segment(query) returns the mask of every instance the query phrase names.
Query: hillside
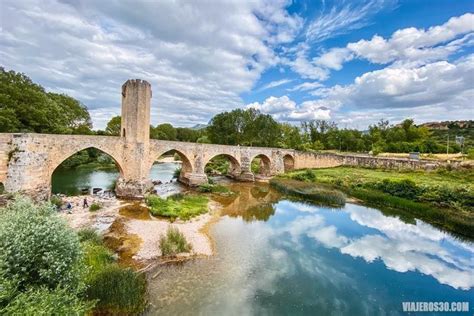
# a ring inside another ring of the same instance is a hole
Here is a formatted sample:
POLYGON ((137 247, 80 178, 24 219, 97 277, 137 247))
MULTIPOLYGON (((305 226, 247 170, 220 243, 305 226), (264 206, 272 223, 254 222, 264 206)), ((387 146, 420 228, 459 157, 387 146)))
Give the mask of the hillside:
POLYGON ((418 126, 424 126, 430 129, 432 133, 432 138, 436 141, 442 143, 446 143, 449 134, 450 143, 455 141, 456 136, 464 136, 465 153, 469 148, 474 148, 474 120, 464 120, 462 121, 454 121, 432 122, 421 124, 418 126))

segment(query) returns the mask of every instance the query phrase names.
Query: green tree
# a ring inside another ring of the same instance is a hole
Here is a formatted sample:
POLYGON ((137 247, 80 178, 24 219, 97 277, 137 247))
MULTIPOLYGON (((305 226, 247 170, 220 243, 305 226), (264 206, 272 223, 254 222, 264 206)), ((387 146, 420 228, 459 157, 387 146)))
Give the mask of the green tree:
POLYGON ((178 141, 193 142, 197 142, 198 138, 202 136, 202 131, 189 128, 183 128, 177 127, 179 128, 176 128, 177 135, 176 137, 178 141))
POLYGON ((218 114, 212 118, 207 130, 208 137, 212 143, 234 145, 265 146, 277 146, 281 139, 281 134, 280 125, 269 115, 262 114, 259 110, 251 109, 244 110, 242 109, 237 109, 230 112, 226 112, 218 114))
POLYGON ((164 124, 157 125, 155 128, 151 128, 151 130, 150 137, 154 139, 167 140, 177 140, 177 131, 172 125, 168 123, 164 123, 164 124))
POLYGON ((46 93, 43 87, 34 83, 26 75, 12 71, 8 71, 0 67, 0 132, 28 132, 69 134, 80 128, 82 132, 86 126, 90 130, 91 126, 91 122, 89 114, 85 106, 78 101, 68 96, 62 94, 46 93))
POLYGON ((121 116, 115 116, 108 122, 106 127, 105 132, 107 135, 118 136, 120 135, 121 129, 121 116))

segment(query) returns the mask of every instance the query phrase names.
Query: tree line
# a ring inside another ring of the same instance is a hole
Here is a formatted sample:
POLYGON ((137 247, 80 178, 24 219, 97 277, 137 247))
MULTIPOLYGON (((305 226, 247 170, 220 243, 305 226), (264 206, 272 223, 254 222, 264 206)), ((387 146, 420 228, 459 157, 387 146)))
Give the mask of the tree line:
MULTIPOLYGON (((181 127, 175 127, 168 123, 150 126, 150 135, 152 139, 248 146, 291 148, 306 151, 335 150, 353 152, 371 152, 375 154, 382 152, 393 152, 398 153, 415 151, 425 153, 446 153, 446 141, 424 126, 416 126, 411 118, 393 126, 386 120, 381 120, 376 124, 370 125, 366 131, 339 127, 335 122, 324 120, 313 120, 301 122, 300 125, 278 122, 270 115, 262 113, 255 109, 236 109, 232 111, 220 113, 213 117, 205 128, 197 129, 181 127)), ((104 130, 93 131, 90 115, 85 105, 70 96, 48 92, 25 75, 0 68, 0 132, 27 132, 69 134, 120 135, 121 116, 112 117, 104 130)), ((451 153, 458 152, 462 149, 452 140, 449 150, 451 153)))

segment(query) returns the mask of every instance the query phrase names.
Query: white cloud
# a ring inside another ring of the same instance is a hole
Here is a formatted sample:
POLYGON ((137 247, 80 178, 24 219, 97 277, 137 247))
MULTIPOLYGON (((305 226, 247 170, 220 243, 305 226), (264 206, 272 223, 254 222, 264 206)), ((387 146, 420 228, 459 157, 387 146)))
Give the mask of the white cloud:
POLYGON ((296 103, 287 96, 277 97, 271 96, 262 103, 255 102, 248 105, 247 104, 247 108, 254 108, 259 110, 265 113, 272 114, 276 114, 287 111, 293 111, 296 107, 296 103))
POLYGON ((283 85, 284 85, 293 81, 292 79, 281 79, 283 80, 278 80, 270 82, 267 84, 261 87, 258 91, 261 91, 276 87, 283 85))
POLYGON ((426 30, 413 27, 397 30, 388 40, 376 34, 371 40, 361 40, 357 42, 349 43, 344 48, 333 48, 321 55, 313 59, 314 64, 325 69, 329 69, 340 70, 345 62, 349 61, 355 58, 365 59, 373 63, 382 64, 387 64, 395 62, 399 64, 411 64, 412 66, 421 65, 435 61, 444 60, 464 46, 469 46, 474 44, 474 14, 467 13, 461 16, 452 18, 442 25, 430 27, 426 30))
POLYGON ((361 40, 355 43, 349 43, 346 47, 360 58, 368 59, 370 62, 384 64, 396 61, 403 61, 407 62, 414 61, 421 63, 445 59, 460 48, 464 44, 473 44, 472 36, 468 34, 474 32, 474 14, 467 13, 459 17, 453 17, 443 24, 438 26, 433 26, 426 30, 412 27, 398 30, 387 40, 377 35, 370 40, 361 40), (457 37, 467 34, 466 36, 459 38, 457 37))
POLYGON ((343 63, 347 62, 353 58, 353 54, 350 50, 343 48, 334 48, 320 56, 314 60, 315 64, 323 67, 336 70, 341 70, 343 63))
POLYGON ((330 116, 331 111, 327 106, 339 107, 336 103, 324 102, 320 100, 306 101, 298 105, 287 96, 277 97, 271 96, 261 103, 255 102, 247 105, 247 108, 254 108, 271 115, 277 120, 290 121, 294 121, 318 119, 330 119, 331 115, 330 116))
POLYGON ((472 74, 474 70, 474 55, 469 55, 454 62, 440 61, 417 67, 407 67, 407 65, 394 66, 366 73, 356 78, 352 84, 344 86, 336 86, 329 88, 321 88, 311 93, 322 98, 318 100, 319 105, 338 110, 351 109, 334 113, 333 117, 340 121, 350 116, 353 124, 360 124, 362 128, 383 118, 393 121, 399 121, 410 116, 419 122, 439 119, 441 116, 445 119, 465 119, 473 116, 474 110, 472 103, 474 88, 472 84, 472 74))
POLYGON ((329 76, 329 71, 322 67, 315 65, 314 61, 309 61, 307 56, 307 52, 303 49, 296 54, 296 58, 293 60, 286 60, 285 63, 290 66, 293 71, 297 73, 303 78, 307 79, 320 80, 326 80, 329 76))
POLYGON ((305 82, 303 83, 295 86, 292 88, 286 90, 291 91, 304 91, 311 90, 325 86, 319 82, 305 82))
POLYGON ((394 7, 395 1, 387 0, 365 0, 367 1, 341 2, 341 5, 336 5, 328 9, 324 7, 321 13, 307 26, 306 33, 307 40, 311 42, 320 42, 327 39, 361 28, 369 23, 368 18, 374 15, 381 10, 394 7))
POLYGON ((81 100, 96 114, 93 118, 96 127, 104 127, 109 115, 117 114, 120 107, 120 87, 128 78, 140 78, 150 81, 153 87, 152 112, 152 123, 167 121, 174 123, 191 125, 205 122, 216 113, 242 105, 240 93, 251 90, 263 71, 276 63, 277 59, 273 51, 275 46, 291 41, 302 26, 302 19, 286 12, 286 1, 251 1, 203 3, 183 2, 124 1, 62 2, 51 0, 41 2, 4 0, 2 4, 2 30, 0 40, 2 64, 8 69, 24 72, 49 90, 65 92, 81 100))

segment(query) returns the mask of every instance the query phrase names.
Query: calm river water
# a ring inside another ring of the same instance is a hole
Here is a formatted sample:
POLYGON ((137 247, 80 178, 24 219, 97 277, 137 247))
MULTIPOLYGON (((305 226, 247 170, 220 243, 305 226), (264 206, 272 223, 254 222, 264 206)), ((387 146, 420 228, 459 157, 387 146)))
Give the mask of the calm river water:
MULTIPOLYGON (((474 244, 454 237, 418 220, 409 220, 387 215, 379 210, 349 203, 338 209, 289 201, 264 184, 229 184, 230 188, 239 193, 235 197, 218 199, 224 206, 222 217, 210 230, 215 242, 216 255, 206 259, 199 259, 177 265, 162 267, 150 274, 150 298, 152 305, 148 315, 395 315, 402 314, 402 301, 469 302, 471 316, 474 308, 474 244)), ((55 192, 89 185, 93 187, 110 184, 116 176, 102 171, 89 171, 89 174, 71 172, 61 175, 61 183, 55 183, 55 192)), ((154 174, 163 181, 171 178, 175 164, 159 164, 154 167, 154 174)))

